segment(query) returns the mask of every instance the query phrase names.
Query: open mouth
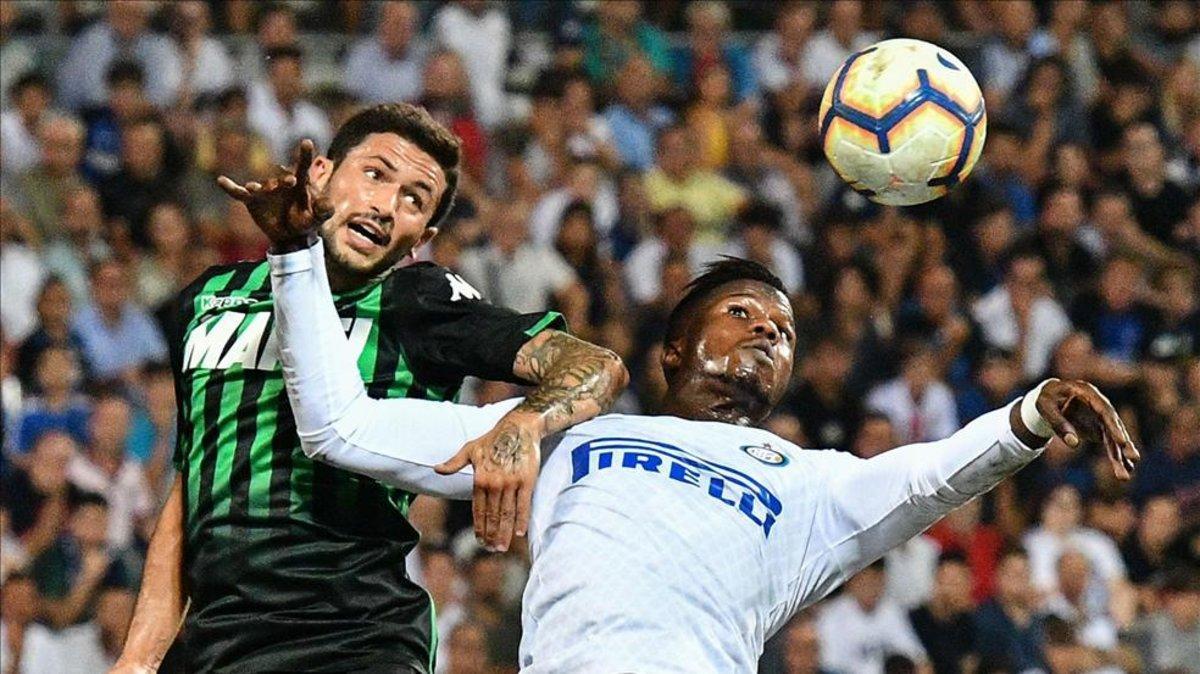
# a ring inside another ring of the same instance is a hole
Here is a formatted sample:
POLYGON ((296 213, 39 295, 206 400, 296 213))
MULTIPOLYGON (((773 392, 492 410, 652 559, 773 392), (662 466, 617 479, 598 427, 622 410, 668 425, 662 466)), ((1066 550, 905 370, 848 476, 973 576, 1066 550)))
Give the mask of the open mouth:
POLYGON ((374 222, 365 218, 356 218, 349 221, 347 225, 350 230, 374 244, 380 246, 385 246, 388 242, 387 238, 380 227, 374 222))

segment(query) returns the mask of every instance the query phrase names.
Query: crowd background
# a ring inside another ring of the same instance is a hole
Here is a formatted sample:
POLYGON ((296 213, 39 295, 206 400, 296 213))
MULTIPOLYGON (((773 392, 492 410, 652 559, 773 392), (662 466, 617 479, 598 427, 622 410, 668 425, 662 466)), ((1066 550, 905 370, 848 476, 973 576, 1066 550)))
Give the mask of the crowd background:
MULTIPOLYGON (((174 395, 161 326, 166 301, 208 265, 261 256, 266 243, 241 206, 225 197, 213 180, 221 173, 241 182, 285 162, 301 137, 325 147, 338 125, 363 104, 402 100, 424 105, 465 142, 461 196, 428 255, 464 276, 494 302, 525 312, 555 306, 578 335, 618 351, 635 380, 617 408, 653 414, 665 385, 657 366, 665 315, 705 260, 728 253, 763 261, 784 280, 794 300, 801 336, 793 391, 768 425, 796 443, 872 456, 904 443, 939 439, 1047 376, 1089 379, 1110 395, 1145 458, 1132 484, 1117 484, 1103 458, 1054 442, 1036 464, 853 579, 841 593, 797 617, 768 647, 761 672, 1200 672, 1200 5, 1184 0, 1141 2, 909 1, 745 2, 519 0, 512 2, 125 2, 0 2, 0 201, 3 423, 0 648, 3 672, 99 672, 118 654, 133 605, 146 541, 172 473, 174 395), (822 87, 846 55, 891 35, 920 38, 948 47, 970 67, 987 94, 989 138, 974 176, 943 200, 911 209, 879 208, 843 186, 823 159, 815 119, 822 87)), ((525 555, 481 555, 469 533, 469 508, 421 496, 410 513, 424 539, 409 568, 435 597, 441 630, 440 673, 514 672, 525 555)), ((502 385, 475 381, 465 399, 486 402, 519 393, 502 385)))

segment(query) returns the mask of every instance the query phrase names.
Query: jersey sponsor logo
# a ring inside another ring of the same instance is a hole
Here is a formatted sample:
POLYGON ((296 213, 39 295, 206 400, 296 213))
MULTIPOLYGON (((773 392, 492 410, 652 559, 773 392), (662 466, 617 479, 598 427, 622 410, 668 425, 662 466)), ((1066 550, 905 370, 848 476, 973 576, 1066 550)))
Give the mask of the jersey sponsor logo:
POLYGON ((784 466, 788 461, 787 457, 778 451, 771 447, 770 443, 764 443, 760 445, 750 445, 742 446, 741 450, 753 458, 765 464, 772 466, 784 466))
MULTIPOLYGON (((186 337, 183 358, 183 370, 208 369, 226 370, 236 366, 257 370, 281 370, 278 346, 274 330, 269 330, 272 313, 258 312, 248 314, 228 311, 214 315, 191 330, 186 337)), ((355 355, 362 353, 374 322, 373 318, 342 318, 342 324, 355 355)))
POLYGON ((741 471, 707 460, 699 458, 676 446, 642 439, 624 438, 599 438, 584 443, 572 450, 572 484, 576 483, 590 475, 612 469, 631 469, 662 476, 683 485, 701 490, 711 498, 737 512, 762 530, 764 537, 768 537, 783 508, 781 501, 762 483, 741 471))
POLYGON ((478 300, 482 299, 482 294, 459 275, 451 273, 446 273, 445 276, 450 285, 452 293, 450 301, 455 302, 465 299, 478 300))
POLYGON ((215 309, 220 310, 234 308, 252 304, 255 300, 248 297, 240 296, 229 296, 203 295, 200 300, 201 312, 207 312, 215 309))

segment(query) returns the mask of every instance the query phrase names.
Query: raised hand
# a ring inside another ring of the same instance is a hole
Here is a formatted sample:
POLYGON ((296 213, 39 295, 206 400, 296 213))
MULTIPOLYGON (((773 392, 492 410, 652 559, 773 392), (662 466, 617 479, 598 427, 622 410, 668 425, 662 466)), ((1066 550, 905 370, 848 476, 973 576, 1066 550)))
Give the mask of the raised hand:
POLYGON ((306 242, 317 225, 316 207, 308 189, 308 174, 314 158, 315 150, 313 141, 306 139, 300 143, 298 161, 293 169, 278 167, 276 176, 264 182, 253 181, 240 185, 226 176, 220 176, 216 182, 229 195, 245 204, 253 220, 276 247, 306 242))
POLYGON ((1130 480, 1141 455, 1130 438, 1124 425, 1110 401, 1092 383, 1076 380, 1050 380, 1042 389, 1036 401, 1036 409, 1057 435, 1070 447, 1079 447, 1081 442, 1092 446, 1103 446, 1116 477, 1121 480, 1130 480))

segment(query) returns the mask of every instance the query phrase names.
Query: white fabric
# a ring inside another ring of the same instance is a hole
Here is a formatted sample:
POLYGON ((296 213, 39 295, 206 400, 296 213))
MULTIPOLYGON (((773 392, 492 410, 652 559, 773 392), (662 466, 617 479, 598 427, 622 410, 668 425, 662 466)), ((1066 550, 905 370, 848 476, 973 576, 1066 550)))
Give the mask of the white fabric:
POLYGON ((882 674, 884 658, 893 653, 907 656, 916 661, 925 660, 925 652, 904 610, 897 604, 887 599, 881 599, 871 612, 867 613, 853 597, 844 594, 822 607, 816 623, 821 645, 821 666, 831 671, 859 674, 882 674))
MULTIPOLYGON (((16 670, 17 674, 91 674, 107 671, 114 663, 105 653, 101 644, 99 630, 95 623, 89 622, 57 630, 38 623, 33 623, 26 626, 21 652, 20 668, 16 670)), ((4 642, 0 668, 7 673, 10 659, 7 628, 0 639, 4 642)))
POLYGON ((433 19, 432 28, 438 42, 454 51, 460 56, 469 79, 475 115, 480 124, 489 129, 504 121, 508 110, 504 92, 504 81, 507 72, 508 56, 512 43, 511 28, 508 18, 502 9, 490 8, 477 15, 456 4, 448 4, 439 10, 433 19))
POLYGON ((1023 423, 1035 435, 1047 439, 1053 436, 1053 429, 1036 408, 1036 402, 1046 384, 1054 379, 1049 379, 1038 384, 1035 388, 1022 398, 1020 409, 1020 415, 1023 423))
POLYGON ((38 325, 36 302, 46 275, 46 271, 36 251, 22 244, 9 242, 0 244, 0 287, 3 291, 0 295, 0 324, 6 341, 16 344, 24 340, 38 325))
MULTIPOLYGON (((801 608, 820 599, 853 574, 971 498, 986 491, 1041 453, 1020 443, 1009 428, 1007 408, 985 414, 945 441, 898 448, 867 461, 835 451, 806 451, 761 429, 667 417, 607 415, 569 430, 546 461, 535 492, 530 530, 531 574, 523 599, 522 671, 532 674, 555 672, 753 672, 765 641, 801 608)), ((365 394, 330 297, 320 245, 288 256, 311 259, 308 271, 294 264, 287 275, 272 256, 272 277, 284 374, 305 454, 402 488, 458 498, 471 496, 471 475, 433 476, 424 464, 453 454, 465 439, 488 429, 515 400, 483 408, 414 400, 372 400, 365 394)))
POLYGON ((67 475, 69 482, 82 490, 102 495, 108 503, 109 509, 107 541, 113 549, 125 549, 132 544, 137 523, 143 519, 151 516, 154 505, 149 487, 140 464, 130 459, 125 459, 114 475, 109 475, 85 455, 75 455, 68 466, 67 475))
MULTIPOLYGON (((661 292, 662 269, 670 251, 667 245, 661 238, 653 237, 642 240, 630 253, 624 265, 625 277, 632 299, 639 304, 647 304, 654 301, 661 292)), ((722 252, 719 248, 699 243, 692 243, 687 252, 688 266, 693 276, 699 274, 706 263, 717 260, 722 252)))
POLYGON ((291 164, 291 154, 302 139, 312 139, 319 154, 328 151, 333 133, 325 113, 311 101, 299 100, 290 111, 284 109, 277 99, 269 83, 262 80, 251 85, 247 92, 248 104, 247 115, 249 126, 267 142, 276 163, 291 164))
POLYGON ((365 103, 403 102, 416 102, 422 93, 424 84, 424 71, 430 48, 425 41, 419 38, 413 39, 403 57, 394 59, 388 55, 375 36, 362 39, 353 46, 346 61, 344 81, 349 90, 365 103))
POLYGON ((1060 537, 1041 526, 1025 534, 1023 544, 1029 555, 1030 574, 1033 584, 1040 590, 1051 592, 1058 590, 1058 560, 1067 549, 1075 549, 1087 558, 1098 587, 1105 591, 1110 581, 1126 579, 1126 569, 1118 548, 1112 539, 1100 531, 1084 527, 1077 528, 1060 537))
MULTIPOLYGON (((1071 332, 1071 322, 1063 309, 1053 298, 1041 297, 1033 301, 1030 311, 1022 370, 1025 377, 1030 379, 1040 377, 1049 366, 1053 351, 1059 342, 1071 332)), ((989 345, 1015 351, 1020 343, 1021 335, 1008 290, 1002 284, 976 301, 972 307, 973 316, 982 328, 984 339, 989 345)))
POLYGON ((943 382, 933 382, 925 390, 919 401, 914 400, 911 389, 903 378, 897 378, 878 386, 869 393, 866 402, 867 408, 885 414, 891 421, 898 440, 903 443, 937 440, 950 436, 958 427, 957 412, 953 394, 949 387, 943 382))
POLYGON ((0 113, 0 147, 4 148, 0 156, 0 172, 7 178, 13 178, 35 167, 41 159, 41 147, 36 135, 36 129, 27 128, 18 111, 13 108, 0 113))
POLYGON ((920 535, 909 540, 888 552, 886 556, 886 576, 885 595, 906 610, 916 609, 931 598, 935 580, 936 570, 941 550, 937 542, 927 535, 920 535))

